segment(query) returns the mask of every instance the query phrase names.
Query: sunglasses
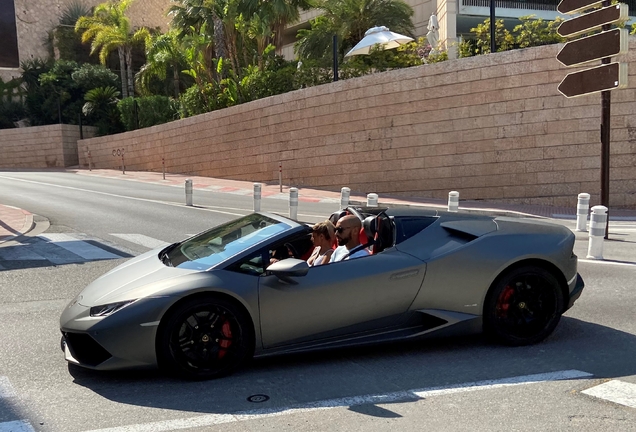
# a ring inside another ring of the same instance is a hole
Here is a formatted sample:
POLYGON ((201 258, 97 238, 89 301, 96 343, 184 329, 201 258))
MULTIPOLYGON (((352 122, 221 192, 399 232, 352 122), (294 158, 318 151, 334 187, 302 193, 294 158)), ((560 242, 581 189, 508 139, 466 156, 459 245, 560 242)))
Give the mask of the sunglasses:
POLYGON ((336 232, 334 233, 342 233, 344 230, 352 228, 350 227, 336 227, 334 231, 336 232))

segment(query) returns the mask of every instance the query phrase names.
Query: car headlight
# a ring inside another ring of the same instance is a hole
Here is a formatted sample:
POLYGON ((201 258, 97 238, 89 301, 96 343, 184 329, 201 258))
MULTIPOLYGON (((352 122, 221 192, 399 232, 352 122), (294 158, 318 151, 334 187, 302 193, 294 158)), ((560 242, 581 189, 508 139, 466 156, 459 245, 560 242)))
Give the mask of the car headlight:
POLYGON ((136 300, 129 300, 127 301, 119 302, 108 304, 96 306, 90 308, 90 316, 95 317, 105 317, 110 315, 120 310, 130 304, 136 300))

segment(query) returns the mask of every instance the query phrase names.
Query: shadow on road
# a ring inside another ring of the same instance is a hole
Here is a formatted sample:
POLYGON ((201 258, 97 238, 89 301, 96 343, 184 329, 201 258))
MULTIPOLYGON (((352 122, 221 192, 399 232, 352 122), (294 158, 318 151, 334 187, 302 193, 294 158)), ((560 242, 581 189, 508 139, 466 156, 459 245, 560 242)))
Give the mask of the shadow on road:
MULTIPOLYGON (((120 372, 98 373, 74 367, 68 367, 75 384, 88 388, 107 399, 124 404, 205 413, 233 413, 246 410, 267 409, 360 395, 383 394, 399 391, 434 387, 575 369, 593 374, 595 378, 614 378, 636 374, 636 363, 629 360, 636 356, 636 336, 607 327, 573 318, 564 317, 553 335, 541 344, 524 347, 508 347, 492 344, 480 336, 378 345, 361 348, 342 349, 316 353, 295 354, 254 360, 247 368, 231 376, 210 381, 192 382, 169 378, 156 371, 146 372, 120 372), (257 405, 246 400, 252 394, 264 394, 270 397, 269 401, 257 405)), ((367 407, 358 407, 355 412, 380 417, 392 417, 394 413, 367 407)))

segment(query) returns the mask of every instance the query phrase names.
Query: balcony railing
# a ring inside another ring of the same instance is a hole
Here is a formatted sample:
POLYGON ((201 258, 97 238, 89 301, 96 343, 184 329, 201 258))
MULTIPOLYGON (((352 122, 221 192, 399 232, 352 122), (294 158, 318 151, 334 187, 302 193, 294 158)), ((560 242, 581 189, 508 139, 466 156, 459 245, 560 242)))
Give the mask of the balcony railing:
MULTIPOLYGON (((560 0, 495 0, 495 8, 501 8, 520 9, 544 11, 555 11, 560 0)), ((463 6, 484 7, 490 8, 490 0, 460 0, 463 6)), ((636 0, 621 1, 629 6, 629 16, 636 16, 636 0)))

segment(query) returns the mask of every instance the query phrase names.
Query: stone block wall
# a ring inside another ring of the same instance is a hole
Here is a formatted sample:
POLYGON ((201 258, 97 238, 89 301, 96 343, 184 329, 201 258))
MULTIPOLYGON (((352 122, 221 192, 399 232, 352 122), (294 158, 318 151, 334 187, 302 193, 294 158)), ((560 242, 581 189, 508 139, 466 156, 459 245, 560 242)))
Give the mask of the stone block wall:
MULTIPOLYGON (((356 192, 446 198, 449 190, 460 190, 461 199, 568 206, 580 191, 592 194, 592 204, 600 202, 600 94, 568 99, 559 94, 556 86, 568 72, 555 59, 559 46, 555 45, 493 54, 387 72, 296 91, 138 131, 80 141, 79 147, 92 150, 93 163, 99 168, 120 168, 121 161, 112 150, 125 149, 126 169, 160 171, 162 156, 165 160, 167 172, 274 183, 278 181, 278 164, 282 162, 284 183, 294 186, 308 186, 337 190, 346 185, 356 192)), ((636 208, 636 84, 632 75, 630 87, 612 92, 611 206, 636 208)), ((632 39, 627 59, 634 74, 636 41, 632 39)), ((80 150, 80 164, 87 166, 87 161, 80 150)))
MULTIPOLYGON (((77 144, 80 136, 79 127, 74 125, 51 125, 25 128, 4 129, 0 130, 0 168, 39 168, 56 167, 60 168, 78 165, 77 144)), ((95 136, 95 127, 84 127, 84 137, 95 136)))

